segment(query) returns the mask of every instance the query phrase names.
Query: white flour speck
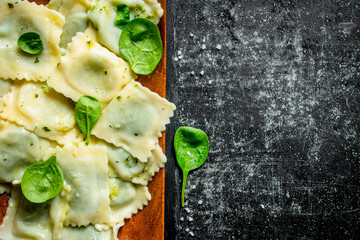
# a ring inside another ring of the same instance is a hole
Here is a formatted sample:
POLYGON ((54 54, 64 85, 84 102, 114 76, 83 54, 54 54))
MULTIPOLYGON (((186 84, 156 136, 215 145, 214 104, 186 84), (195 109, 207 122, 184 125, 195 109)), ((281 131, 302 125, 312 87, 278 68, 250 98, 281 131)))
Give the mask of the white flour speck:
POLYGON ((286 194, 287 199, 288 198, 290 198, 290 195, 288 191, 286 194))
POLYGON ((203 204, 203 202, 204 201, 200 200, 198 202, 199 205, 203 204))
POLYGON ((217 44, 216 47, 216 49, 221 50, 222 46, 219 44, 217 44))
POLYGON ((201 47, 203 50, 206 49, 206 45, 204 44, 203 43, 201 47))

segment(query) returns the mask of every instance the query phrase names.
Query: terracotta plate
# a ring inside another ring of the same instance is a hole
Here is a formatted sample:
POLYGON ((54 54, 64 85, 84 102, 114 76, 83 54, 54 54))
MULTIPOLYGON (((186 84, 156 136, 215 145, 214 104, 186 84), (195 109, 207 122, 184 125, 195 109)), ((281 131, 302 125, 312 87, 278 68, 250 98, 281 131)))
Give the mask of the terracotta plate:
MULTIPOLYGON (((148 185, 152 198, 148 205, 141 211, 125 222, 125 225, 119 230, 118 238, 122 240, 145 240, 159 240, 164 239, 164 203, 165 181, 165 170, 161 169, 155 176, 151 182, 148 185)), ((151 90, 158 93, 160 96, 165 97, 166 91, 166 0, 158 0, 164 10, 164 14, 158 26, 160 31, 163 43, 163 56, 155 71, 151 75, 145 76, 139 76, 139 81, 151 90)), ((0 222, 1 224, 4 216, 5 216, 8 203, 9 196, 6 194, 0 196, 0 222)), ((165 132, 159 140, 159 143, 165 153, 165 132)), ((41 4, 47 4, 49 0, 29 0, 41 4)))

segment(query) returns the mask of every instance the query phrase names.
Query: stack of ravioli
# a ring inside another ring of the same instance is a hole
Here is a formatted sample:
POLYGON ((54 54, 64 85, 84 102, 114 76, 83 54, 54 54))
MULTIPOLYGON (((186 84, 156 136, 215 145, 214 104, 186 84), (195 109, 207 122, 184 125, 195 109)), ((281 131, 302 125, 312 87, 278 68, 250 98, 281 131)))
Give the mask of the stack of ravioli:
POLYGON ((126 4, 130 9, 131 19, 138 17, 147 18, 158 24, 163 12, 157 0, 53 0, 45 6, 18 0, 1 0, 0 5, 0 181, 0 193, 12 193, 3 223, 0 227, 0 239, 10 240, 15 239, 116 239, 119 228, 124 225, 124 219, 129 218, 143 208, 151 198, 147 185, 157 171, 164 166, 166 158, 158 144, 158 140, 175 109, 175 105, 141 85, 128 63, 119 56, 118 42, 122 30, 114 25, 117 4, 126 4), (32 203, 25 199, 20 189, 21 178, 26 168, 35 162, 46 160, 55 153, 57 161, 64 174, 64 185, 59 195, 53 199, 41 204, 32 203), (91 144, 85 144, 83 135, 76 124, 74 109, 77 101, 82 95, 89 95, 96 98, 102 105, 102 115, 92 131, 91 144), (43 52, 35 56, 23 53, 17 45, 18 37, 27 32, 37 32, 41 37, 44 48, 43 52))

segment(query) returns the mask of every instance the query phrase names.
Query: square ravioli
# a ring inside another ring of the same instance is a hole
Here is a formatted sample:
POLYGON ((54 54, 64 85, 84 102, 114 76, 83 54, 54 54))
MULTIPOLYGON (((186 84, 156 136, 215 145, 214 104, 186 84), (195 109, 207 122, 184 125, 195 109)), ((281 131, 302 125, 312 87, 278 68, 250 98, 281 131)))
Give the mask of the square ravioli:
POLYGON ((48 80, 48 85, 76 102, 82 95, 89 95, 96 98, 100 103, 107 103, 111 101, 122 88, 136 76, 131 70, 129 64, 96 42, 92 36, 91 28, 84 33, 78 33, 72 40, 68 47, 66 54, 61 57, 61 63, 56 70, 55 75, 48 80))
POLYGON ((97 37, 99 42, 110 50, 120 56, 119 47, 119 41, 121 34, 122 30, 115 25, 115 19, 117 15, 117 6, 120 4, 124 4, 129 7, 130 13, 130 20, 137 18, 146 18, 158 24, 160 19, 163 15, 163 11, 160 4, 155 0, 93 0, 90 8, 88 12, 88 17, 92 22, 98 31, 97 32, 97 37))
POLYGON ((21 79, 37 81, 44 81, 48 80, 59 61, 60 57, 60 49, 59 45, 62 29, 65 23, 64 17, 60 14, 43 6, 38 5, 24 1, 19 1, 10 0, 6 1, 0 1, 0 77, 7 79, 21 79), (18 40, 21 35, 28 32, 35 32, 39 34, 43 45, 43 50, 41 53, 34 55, 23 52, 18 45, 18 40))
POLYGON ((91 133, 97 137, 124 149, 134 157, 138 159, 142 162, 146 162, 155 146, 158 142, 158 138, 161 136, 161 132, 165 130, 165 125, 170 122, 169 118, 173 116, 173 112, 175 109, 175 105, 169 102, 164 98, 144 87, 139 82, 131 81, 105 108, 98 122, 91 133))
POLYGON ((108 173, 108 161, 106 149, 101 147, 76 147, 73 145, 66 145, 62 148, 58 147, 50 149, 46 152, 47 157, 56 154, 58 164, 63 172, 65 181, 62 193, 55 198, 51 207, 51 216, 55 226, 55 233, 63 226, 87 226, 90 224, 109 224, 110 207, 109 190, 108 184, 109 180, 108 173))
POLYGON ((32 203, 25 199, 21 191, 20 187, 13 187, 11 191, 11 197, 9 201, 9 206, 2 224, 0 226, 0 240, 14 240, 31 239, 44 240, 53 239, 52 235, 49 209, 50 207, 49 202, 38 204, 32 203))
POLYGON ((116 175, 122 180, 131 182, 135 184, 147 185, 149 181, 151 181, 153 176, 163 167, 167 160, 166 156, 163 153, 161 147, 157 144, 155 148, 152 152, 151 157, 148 158, 147 162, 142 162, 132 156, 127 152, 120 147, 116 147, 111 144, 104 144, 107 149, 109 164, 114 175, 116 175))
MULTIPOLYGON (((132 215, 136 214, 146 206, 152 198, 147 185, 152 178, 165 164, 166 158, 158 142, 175 109, 175 105, 140 84, 129 63, 119 56, 119 39, 121 30, 114 21, 119 12, 118 5, 128 6, 130 20, 137 18, 146 18, 157 24, 163 13, 160 3, 155 0, 52 0, 46 5, 37 5, 27 0, 0 1, 0 144, 0 156, 3 160, 0 165, 0 193, 10 193, 9 206, 0 228, 0 239, 12 240, 21 239, 90 239, 114 240, 118 238, 119 230, 132 215), (20 186, 25 169, 33 163, 44 161, 54 154, 64 177, 63 185, 59 194, 43 203, 32 203, 23 196, 20 186), (99 120, 91 130, 91 143, 85 143, 86 138, 79 128, 75 118, 76 102, 84 95, 92 96, 100 102, 102 113, 99 120), (30 46, 34 40, 24 41, 29 50, 27 54, 23 46, 18 44, 18 39, 25 33, 38 33, 44 50, 37 52, 30 46)), ((153 81, 150 85, 162 85, 165 79, 155 72, 149 80, 153 81)), ((150 207, 157 211, 162 202, 157 202, 150 207)), ((160 195, 154 190, 154 199, 160 195)), ((38 0, 30 0, 34 2, 45 2, 38 0)), ((141 228, 150 228, 141 224, 141 228)))
POLYGON ((88 23, 87 12, 91 4, 89 0, 52 0, 45 6, 48 8, 57 11, 62 14, 65 18, 65 25, 63 29, 63 33, 61 35, 60 42, 60 46, 63 50, 67 48, 68 43, 70 43, 72 38, 76 35, 77 32, 83 32, 88 28, 88 23))
POLYGON ((6 120, 14 122, 41 137, 56 141, 60 144, 73 143, 81 141, 82 140, 77 138, 80 136, 80 131, 77 127, 74 115, 74 106, 72 102, 59 93, 50 88, 46 84, 31 82, 17 82, 11 87, 11 91, 0 101, 3 105, 0 117, 6 120))
POLYGON ((52 144, 51 142, 45 139, 41 139, 33 133, 28 131, 22 127, 16 125, 8 122, 0 121, 0 183, 10 183, 17 184, 21 182, 21 179, 27 167, 34 163, 34 162, 42 160, 47 150, 52 144))
POLYGON ((148 186, 138 185, 124 181, 117 178, 110 178, 109 182, 110 188, 110 206, 111 210, 110 225, 113 227, 118 224, 122 224, 126 218, 131 218, 132 214, 136 214, 140 210, 151 200, 151 196, 148 190, 148 186))

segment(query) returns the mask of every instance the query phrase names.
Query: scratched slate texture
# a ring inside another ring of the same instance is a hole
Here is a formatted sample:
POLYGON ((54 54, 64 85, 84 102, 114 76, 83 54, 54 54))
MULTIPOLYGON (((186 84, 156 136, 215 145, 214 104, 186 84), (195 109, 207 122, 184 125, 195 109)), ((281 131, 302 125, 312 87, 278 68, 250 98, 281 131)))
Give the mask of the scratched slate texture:
POLYGON ((285 1, 279 0, 255 1, 185 0, 179 1, 167 0, 168 67, 167 78, 167 97, 177 105, 176 113, 167 131, 166 200, 166 239, 359 239, 360 227, 360 44, 360 1, 327 0, 319 1, 311 0, 285 1), (210 141, 210 152, 206 163, 199 169, 189 173, 184 209, 180 207, 181 171, 174 160, 173 137, 177 128, 184 125, 201 128, 208 134, 210 141))

